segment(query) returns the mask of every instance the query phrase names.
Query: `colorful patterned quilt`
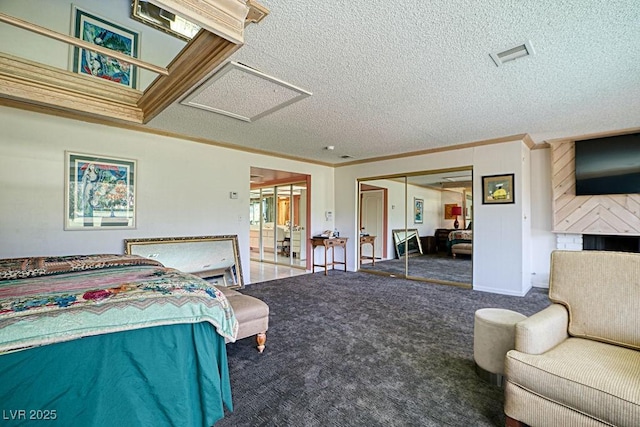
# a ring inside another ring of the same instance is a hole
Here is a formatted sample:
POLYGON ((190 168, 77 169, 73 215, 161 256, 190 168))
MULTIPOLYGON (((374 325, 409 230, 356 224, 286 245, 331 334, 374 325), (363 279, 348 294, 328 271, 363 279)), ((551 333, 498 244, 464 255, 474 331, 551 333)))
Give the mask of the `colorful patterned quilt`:
POLYGON ((220 335, 234 342, 238 329, 238 324, 228 300, 219 290, 200 278, 174 269, 166 268, 156 261, 132 255, 91 255, 82 256, 27 258, 0 260, 0 353, 100 334, 169 324, 207 322, 213 324, 220 335))

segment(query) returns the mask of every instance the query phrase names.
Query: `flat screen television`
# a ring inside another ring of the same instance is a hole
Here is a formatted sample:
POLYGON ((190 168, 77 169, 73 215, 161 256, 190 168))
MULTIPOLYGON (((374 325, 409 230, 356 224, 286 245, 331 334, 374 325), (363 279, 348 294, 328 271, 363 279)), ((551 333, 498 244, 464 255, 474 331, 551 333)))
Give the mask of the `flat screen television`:
POLYGON ((575 143, 576 189, 576 196, 585 195, 628 194, 640 193, 640 133, 631 134, 577 141, 575 143))

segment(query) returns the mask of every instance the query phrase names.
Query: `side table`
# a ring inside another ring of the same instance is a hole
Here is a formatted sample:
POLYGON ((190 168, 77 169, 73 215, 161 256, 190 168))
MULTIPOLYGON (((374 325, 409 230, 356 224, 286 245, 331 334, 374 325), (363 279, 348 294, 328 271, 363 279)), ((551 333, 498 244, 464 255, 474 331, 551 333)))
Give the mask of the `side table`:
POLYGON ((346 255, 346 245, 348 238, 344 237, 323 238, 319 237, 311 237, 312 253, 312 262, 314 273, 315 271, 315 267, 324 267, 324 271, 325 277, 328 273, 328 266, 331 265, 334 269, 336 265, 344 265, 344 271, 346 271, 347 256, 346 255), (324 264, 315 264, 315 250, 317 246, 324 247, 324 264), (335 247, 342 247, 344 256, 344 261, 342 262, 335 260, 335 247), (327 261, 327 252, 332 249, 331 263, 327 261))
POLYGON ((376 236, 366 235, 368 236, 361 236, 360 239, 360 260, 361 262, 363 258, 362 253, 362 248, 363 244, 371 244, 372 248, 372 255, 371 257, 372 261, 372 265, 375 265, 375 240, 376 236))

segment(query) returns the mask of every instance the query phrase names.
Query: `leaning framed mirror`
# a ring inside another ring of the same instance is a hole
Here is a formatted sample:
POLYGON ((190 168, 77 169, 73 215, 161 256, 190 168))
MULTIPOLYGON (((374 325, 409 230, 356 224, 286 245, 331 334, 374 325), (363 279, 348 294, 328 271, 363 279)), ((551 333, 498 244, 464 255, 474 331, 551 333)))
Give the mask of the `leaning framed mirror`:
POLYGON ((421 243, 417 229, 393 229, 392 233, 396 250, 397 257, 400 258, 406 254, 423 253, 421 243))
POLYGON ((177 237, 153 238, 125 239, 125 254, 137 255, 159 261, 167 267, 174 268, 203 278, 213 284, 233 288, 240 288, 244 287, 241 264, 239 255, 237 235, 220 235, 214 236, 177 237))

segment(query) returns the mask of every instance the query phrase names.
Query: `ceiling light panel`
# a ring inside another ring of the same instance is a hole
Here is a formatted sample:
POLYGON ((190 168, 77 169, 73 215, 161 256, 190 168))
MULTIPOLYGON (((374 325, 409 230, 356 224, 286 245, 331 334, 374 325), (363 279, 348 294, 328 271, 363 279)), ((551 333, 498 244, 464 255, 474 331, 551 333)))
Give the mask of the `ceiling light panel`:
POLYGON ((182 104, 224 115, 248 122, 252 122, 311 95, 312 93, 273 77, 240 63, 230 61, 226 64, 181 102, 182 104))

